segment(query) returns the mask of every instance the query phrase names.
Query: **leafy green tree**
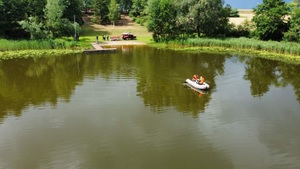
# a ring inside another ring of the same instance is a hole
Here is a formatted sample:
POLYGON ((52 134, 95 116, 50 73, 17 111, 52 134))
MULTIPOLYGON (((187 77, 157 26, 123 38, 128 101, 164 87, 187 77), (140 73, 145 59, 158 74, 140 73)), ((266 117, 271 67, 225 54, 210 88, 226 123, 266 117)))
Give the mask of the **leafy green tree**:
POLYGON ((88 13, 88 9, 91 8, 92 8, 93 0, 82 0, 82 4, 85 12, 87 14, 88 13))
POLYGON ((54 37, 59 35, 59 31, 58 28, 61 23, 61 20, 63 15, 64 7, 62 3, 62 1, 58 0, 47 0, 47 5, 46 3, 45 11, 46 25, 47 27, 54 37))
POLYGON ((82 6, 81 2, 82 4, 81 0, 63 0, 63 4, 65 8, 63 14, 63 16, 61 17, 68 19, 69 21, 73 21, 74 19, 74 15, 76 19, 76 22, 80 24, 81 26, 84 23, 82 17, 81 6, 82 6))
POLYGON ((148 30, 153 32, 153 37, 155 41, 168 41, 176 38, 176 17, 177 11, 173 1, 169 0, 150 0, 149 7, 149 17, 148 24, 147 26, 148 30))
POLYGON ((177 12, 177 16, 176 21, 177 19, 178 34, 181 36, 178 38, 183 39, 185 39, 189 37, 194 38, 195 29, 194 28, 190 26, 192 22, 193 18, 190 18, 188 15, 189 10, 189 6, 187 2, 188 1, 182 1, 174 5, 176 5, 177 12))
POLYGON ((109 12, 108 16, 110 20, 113 24, 114 26, 116 22, 120 17, 119 6, 119 4, 117 4, 116 0, 111 0, 109 8, 109 12))
POLYGON ((65 8, 63 1, 59 0, 47 0, 47 4, 45 10, 46 26, 48 30, 51 34, 50 33, 50 38, 55 37, 67 36, 71 36, 74 29, 73 25, 68 19, 64 18, 63 19, 63 15, 65 8))
POLYGON ((288 23, 286 17, 288 14, 288 7, 284 1, 282 0, 263 0, 263 3, 259 5, 254 9, 255 15, 253 18, 253 22, 255 23, 256 28, 254 32, 254 36, 261 40, 272 40, 281 41, 285 32, 288 30, 288 23))
POLYGON ((120 4, 120 9, 122 13, 128 14, 128 13, 131 9, 133 2, 132 0, 117 0, 117 3, 120 4))
POLYGON ((146 23, 148 18, 147 17, 148 13, 147 12, 147 5, 148 1, 146 0, 133 0, 133 2, 130 13, 129 14, 133 20, 134 21, 138 23, 139 24, 144 25, 144 23, 146 23))
POLYGON ((16 39, 17 38, 22 38, 26 37, 27 34, 26 33, 21 27, 18 23, 18 21, 25 19, 25 14, 26 12, 24 7, 26 6, 26 3, 22 2, 24 1, 14 0, 2 0, 2 3, 0 11, 1 12, 0 17, 0 31, 1 35, 0 36, 2 36, 5 38, 12 38, 16 39))
POLYGON ((188 1, 181 1, 180 6, 180 12, 179 16, 181 16, 181 24, 187 25, 196 31, 199 38, 200 37, 202 33, 203 34, 207 36, 215 36, 220 34, 224 34, 228 28, 228 18, 230 14, 230 9, 225 8, 223 7, 224 3, 222 0, 190 0, 188 1))
POLYGON ((0 36, 7 38, 31 38, 38 39, 42 38, 46 35, 45 28, 49 32, 55 37, 65 35, 70 35, 70 32, 74 31, 72 25, 73 18, 76 16, 76 21, 81 24, 83 23, 81 13, 81 6, 82 0, 52 0, 54 1, 46 0, 0 0, 0 36))
POLYGON ((47 1, 48 0, 23 0, 26 13, 25 12, 26 17, 36 17, 36 18, 39 22, 43 20, 44 14, 44 9, 46 5, 47 1))
POLYGON ((0 36, 4 37, 5 38, 15 38, 13 39, 22 38, 26 38, 30 36, 27 32, 22 29, 18 22, 24 20, 28 19, 30 17, 36 17, 36 18, 40 23, 43 19, 44 12, 43 10, 45 6, 46 2, 46 0, 1 0, 0 5, 0 36))
POLYGON ((26 20, 20 21, 19 23, 25 31, 29 33, 30 35, 30 39, 45 39, 47 36, 47 32, 43 29, 44 25, 40 22, 38 22, 36 17, 30 17, 26 20))
POLYGON ((104 24, 109 23, 109 16, 108 18, 109 11, 108 7, 110 3, 110 0, 94 0, 93 4, 94 14, 96 18, 94 21, 94 22, 104 24))
POLYGON ((4 6, 2 0, 0 2, 0 29, 1 27, 0 32, 0 37, 3 36, 4 32, 3 34, 4 30, 5 29, 3 29, 5 25, 3 21, 4 21, 4 6))
POLYGON ((133 0, 133 1, 130 13, 131 16, 135 17, 145 14, 144 10, 146 9, 147 4, 147 0, 133 0))
POLYGON ((289 31, 284 34, 284 40, 289 41, 296 42, 300 42, 300 1, 298 0, 293 0, 292 4, 291 2, 291 7, 292 11, 291 14, 290 27, 289 31))

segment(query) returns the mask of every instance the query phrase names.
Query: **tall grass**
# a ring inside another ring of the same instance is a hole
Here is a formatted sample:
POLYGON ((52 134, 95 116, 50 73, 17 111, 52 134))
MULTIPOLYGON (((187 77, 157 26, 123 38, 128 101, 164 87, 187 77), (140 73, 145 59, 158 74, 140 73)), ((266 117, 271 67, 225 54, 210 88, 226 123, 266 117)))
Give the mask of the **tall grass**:
POLYGON ((72 41, 68 41, 60 39, 50 40, 12 40, 0 39, 0 51, 17 50, 28 50, 47 49, 68 49, 76 46, 76 42, 72 41))
POLYGON ((172 42, 172 44, 181 45, 183 45, 189 47, 221 47, 235 49, 240 49, 264 51, 275 53, 284 54, 296 55, 300 55, 300 44, 298 43, 286 42, 264 41, 257 40, 253 39, 243 38, 232 38, 218 39, 202 38, 198 38, 196 39, 188 39, 184 41, 178 41, 172 42))

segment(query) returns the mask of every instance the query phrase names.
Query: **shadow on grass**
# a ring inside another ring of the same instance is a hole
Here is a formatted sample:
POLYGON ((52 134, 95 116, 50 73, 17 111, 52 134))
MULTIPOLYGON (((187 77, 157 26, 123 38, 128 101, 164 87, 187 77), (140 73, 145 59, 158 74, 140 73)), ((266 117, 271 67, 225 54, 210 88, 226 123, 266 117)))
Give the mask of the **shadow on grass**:
POLYGON ((98 36, 107 35, 111 33, 107 31, 96 30, 88 26, 83 26, 82 29, 82 33, 81 31, 80 36, 98 36))

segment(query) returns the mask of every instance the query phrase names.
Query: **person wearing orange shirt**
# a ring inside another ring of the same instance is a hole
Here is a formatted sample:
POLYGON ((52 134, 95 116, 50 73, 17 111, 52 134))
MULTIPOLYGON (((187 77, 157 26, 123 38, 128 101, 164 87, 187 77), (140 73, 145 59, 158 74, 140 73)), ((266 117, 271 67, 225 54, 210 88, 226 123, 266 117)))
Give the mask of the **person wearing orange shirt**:
POLYGON ((199 76, 197 75, 193 75, 193 81, 197 81, 199 76))
POLYGON ((201 75, 200 80, 200 84, 199 82, 200 85, 204 84, 205 80, 201 75))

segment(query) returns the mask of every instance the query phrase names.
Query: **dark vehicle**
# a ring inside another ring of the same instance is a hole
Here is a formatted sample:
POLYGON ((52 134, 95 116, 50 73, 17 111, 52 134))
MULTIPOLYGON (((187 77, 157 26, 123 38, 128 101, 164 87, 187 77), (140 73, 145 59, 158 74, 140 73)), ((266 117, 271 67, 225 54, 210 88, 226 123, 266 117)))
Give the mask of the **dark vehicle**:
POLYGON ((122 39, 125 40, 135 40, 136 38, 136 36, 129 32, 124 33, 122 35, 122 39))

